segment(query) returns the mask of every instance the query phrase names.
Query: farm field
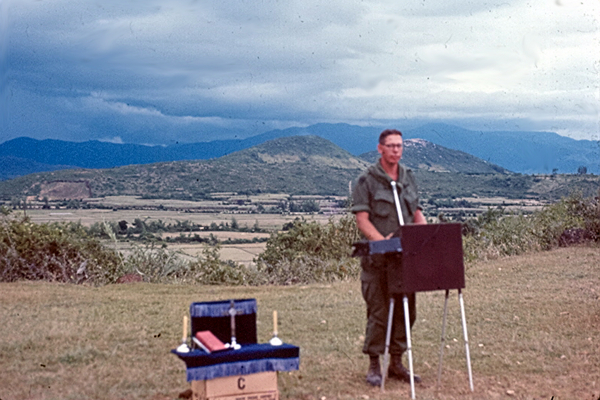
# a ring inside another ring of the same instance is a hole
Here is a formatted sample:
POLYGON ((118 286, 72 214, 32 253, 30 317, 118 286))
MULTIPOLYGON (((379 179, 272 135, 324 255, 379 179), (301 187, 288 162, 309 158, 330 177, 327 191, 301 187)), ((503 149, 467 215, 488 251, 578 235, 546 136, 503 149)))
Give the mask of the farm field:
MULTIPOLYGON (((280 398, 313 400, 332 399, 394 399, 410 397, 410 385, 389 379, 384 393, 363 383, 368 359, 361 352, 365 323, 365 310, 358 280, 324 285, 248 287, 149 284, 141 283, 95 287, 35 282, 0 283, 0 296, 0 396, 3 400, 46 399, 138 399, 171 400, 190 387, 185 378, 185 364, 169 351, 180 343, 182 317, 192 302, 240 298, 256 298, 258 303, 257 326, 259 343, 271 338, 271 316, 273 309, 279 312, 279 337, 301 348, 301 370, 279 374, 280 398)), ((464 292, 475 392, 469 391, 458 303, 455 291, 450 298, 441 390, 436 388, 443 300, 443 292, 420 293, 417 300, 418 316, 413 332, 414 367, 424 380, 416 388, 417 399, 578 399, 597 400, 600 395, 600 340, 597 333, 600 323, 600 248, 592 246, 559 249, 468 265, 464 292)))
POLYGON ((85 226, 89 226, 97 222, 125 220, 132 223, 137 217, 143 220, 161 220, 168 224, 188 220, 196 224, 209 225, 213 222, 217 224, 226 223, 230 224, 234 217, 240 227, 247 226, 251 228, 257 221, 260 229, 273 230, 280 229, 286 223, 292 221, 296 218, 326 222, 331 218, 339 218, 339 215, 315 214, 300 213, 296 214, 260 214, 230 213, 204 213, 163 210, 119 210, 115 211, 102 209, 31 209, 26 212, 33 222, 38 223, 63 221, 72 222, 80 222, 85 226))
MULTIPOLYGON (((278 231, 286 224, 298 218, 325 223, 331 219, 338 220, 343 214, 307 213, 289 213, 283 214, 227 212, 198 212, 204 208, 215 207, 224 201, 228 203, 235 203, 238 199, 253 202, 276 202, 289 197, 283 194, 264 194, 260 196, 239 196, 229 193, 216 193, 212 201, 193 201, 146 199, 130 196, 111 196, 100 199, 91 199, 90 203, 99 202, 115 209, 48 209, 36 208, 27 210, 27 215, 36 223, 65 221, 78 222, 87 227, 99 222, 116 222, 124 220, 131 224, 137 219, 147 222, 162 221, 166 224, 173 224, 186 221, 204 226, 226 224, 231 224, 234 218, 240 227, 257 227, 268 232, 278 231), (123 207, 132 207, 132 209, 123 209, 123 207), (162 205, 165 209, 157 209, 162 205)), ((452 215, 462 211, 470 215, 485 212, 490 207, 502 206, 509 212, 532 212, 541 208, 545 203, 529 199, 517 200, 500 197, 469 197, 456 199, 472 203, 475 208, 448 208, 440 207, 433 209, 433 214, 441 213, 452 215)), ((255 257, 265 249, 266 243, 229 244, 222 245, 219 258, 250 266, 255 257)), ((270 233, 259 233, 224 231, 205 231, 185 233, 202 237, 212 235, 221 241, 239 239, 268 238, 270 233)), ((193 258, 201 254, 206 245, 199 243, 168 243, 168 249, 193 258)), ((110 246, 126 253, 131 249, 132 242, 106 243, 110 246)), ((309 200, 319 196, 293 196, 296 201, 309 200)), ((180 236, 180 232, 159 234, 163 238, 180 236)), ((437 216, 430 217, 431 222, 437 222, 437 216)))
POLYGON ((508 199, 504 197, 462 197, 455 200, 464 200, 477 205, 476 210, 480 212, 484 211, 489 207, 502 207, 511 212, 532 212, 540 210, 543 206, 548 204, 548 202, 530 199, 508 199))
MULTIPOLYGON (((124 220, 131 224, 138 218, 146 222, 162 220, 165 224, 174 224, 178 221, 182 222, 187 221, 204 226, 226 224, 231 224, 234 218, 239 226, 251 228, 257 225, 260 229, 272 232, 279 230, 287 223, 291 222, 298 218, 325 223, 331 219, 339 219, 342 214, 332 215, 313 213, 258 214, 219 212, 190 212, 171 210, 158 210, 118 209, 114 211, 110 209, 27 209, 27 214, 32 222, 38 223, 55 222, 78 222, 88 227, 98 222, 116 222, 124 220)), ((220 256, 221 260, 231 260, 241 264, 247 265, 251 264, 253 259, 265 249, 266 243, 225 244, 221 246, 220 256)), ((195 231, 190 234, 202 237, 207 237, 211 234, 219 240, 238 239, 268 238, 270 233, 262 232, 205 231, 195 231)), ((201 254, 205 246, 200 243, 168 243, 168 249, 190 257, 196 257, 201 254)), ((118 202, 121 206, 136 204, 146 204, 146 200, 136 199, 130 196, 118 196, 110 201, 118 202)), ((131 249, 133 242, 105 242, 108 246, 126 253, 131 249)), ((197 206, 204 202, 182 202, 174 203, 161 201, 170 206, 197 206)), ((163 238, 180 236, 179 232, 160 234, 163 238)), ((185 236, 191 233, 183 232, 185 236)))
MULTIPOLYGON (((222 260, 230 260, 241 264, 248 265, 252 264, 252 259, 262 253, 266 247, 266 242, 258 243, 222 244, 220 251, 220 256, 222 260)), ((267 238, 271 235, 264 233, 236 232, 201 232, 197 234, 202 237, 207 237, 211 234, 219 240, 239 239, 267 238)), ((189 244, 169 243, 168 249, 175 251, 190 257, 195 258, 201 255, 205 245, 201 244, 189 244)), ((178 236, 175 233, 170 236, 178 236)), ((169 235, 162 235, 164 237, 169 235)))
MULTIPOLYGON (((289 200, 290 196, 283 194, 264 194, 260 196, 244 196, 228 193, 214 194, 215 200, 195 201, 145 199, 133 196, 110 196, 100 199, 86 199, 85 203, 96 204, 115 208, 67 209, 41 209, 42 203, 31 203, 37 206, 26 211, 34 222, 73 221, 89 226, 97 222, 126 220, 131 223, 137 218, 144 221, 161 220, 167 224, 187 220, 194 223, 205 225, 231 223, 233 217, 241 227, 251 227, 257 224, 262 229, 270 231, 279 229, 286 223, 298 217, 321 222, 325 222, 332 218, 339 218, 341 209, 335 207, 335 202, 343 200, 343 197, 303 196, 293 196, 293 201, 300 202, 307 200, 315 200, 320 204, 322 213, 253 213, 249 211, 259 203, 267 207, 272 206, 283 200, 289 200), (238 206, 237 201, 246 202, 246 205, 238 206)), ((520 212, 529 213, 540 210, 547 202, 529 199, 510 199, 503 197, 474 197, 454 198, 455 202, 464 201, 470 203, 471 207, 433 207, 426 202, 422 203, 431 220, 435 221, 439 211, 449 216, 463 211, 475 215, 485 212, 490 208, 502 207, 509 212, 520 212)))
MULTIPOLYGON (((174 223, 178 221, 189 221, 206 226, 213 222, 217 224, 226 223, 231 224, 232 218, 235 218, 239 225, 251 227, 257 223, 261 229, 274 231, 280 229, 284 224, 292 221, 296 218, 304 218, 325 223, 332 217, 320 214, 287 215, 273 214, 239 214, 217 213, 180 213, 175 211, 137 210, 122 210, 116 211, 91 209, 67 210, 46 210, 36 209, 27 211, 27 215, 36 223, 65 221, 80 222, 85 226, 89 226, 97 222, 126 220, 132 222, 137 218, 144 220, 161 220, 167 223, 174 223)), ((265 250, 266 243, 225 244, 221 246, 220 255, 221 260, 231 260, 244 265, 250 265, 255 257, 265 250)), ((202 231, 193 233, 205 238, 211 234, 219 240, 238 239, 268 238, 270 234, 266 233, 235 232, 231 231, 202 231)), ((188 243, 184 244, 174 243, 169 243, 167 248, 193 258, 201 254, 206 245, 199 243, 188 243)), ((122 242, 114 243, 107 240, 106 245, 126 253, 130 250, 133 242, 122 242)), ((173 236, 179 236, 179 233, 163 233, 162 237, 173 236)))

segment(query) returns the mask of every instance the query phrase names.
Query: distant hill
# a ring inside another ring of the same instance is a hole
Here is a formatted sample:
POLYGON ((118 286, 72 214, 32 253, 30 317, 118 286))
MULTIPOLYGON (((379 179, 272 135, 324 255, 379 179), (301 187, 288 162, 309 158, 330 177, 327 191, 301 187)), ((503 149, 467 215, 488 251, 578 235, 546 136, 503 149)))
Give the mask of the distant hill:
MULTIPOLYGON (((0 182, 0 200, 8 201, 29 196, 46 196, 53 199, 63 199, 125 195, 162 199, 205 199, 215 192, 236 192, 240 194, 283 193, 294 195, 348 195, 349 186, 370 163, 353 155, 327 140, 316 136, 296 136, 275 139, 213 160, 178 161, 124 166, 107 169, 74 169, 32 174, 0 182)), ((407 140, 407 159, 425 167, 415 171, 421 196, 455 198, 466 196, 501 196, 513 198, 557 199, 577 189, 587 196, 597 194, 600 183, 600 177, 591 175, 573 176, 537 176, 513 174, 476 158, 419 140, 407 140), (487 168, 488 173, 473 173, 468 169, 474 166, 477 171, 487 168), (438 172, 443 171, 460 171, 467 167, 465 172, 438 172)))
POLYGON ((29 159, 25 159, 12 156, 0 156, 0 180, 10 179, 29 174, 37 172, 53 171, 63 169, 75 168, 73 165, 51 165, 42 163, 29 159))
POLYGON ((33 174, 0 183, 0 198, 9 199, 15 196, 38 196, 51 183, 57 181, 88 182, 94 197, 111 195, 132 195, 159 198, 202 198, 212 192, 233 191, 241 193, 278 193, 339 195, 348 194, 348 183, 367 167, 367 163, 326 140, 315 136, 300 136, 277 139, 212 160, 180 161, 126 166, 109 169, 92 169, 64 170, 47 173, 33 174))
POLYGON ((448 148, 462 151, 515 172, 530 174, 549 174, 554 172, 575 174, 580 166, 586 167, 588 173, 600 174, 600 141, 576 140, 550 132, 512 131, 505 131, 477 132, 446 124, 428 124, 406 132, 406 138, 421 138, 448 148))
POLYGON ((95 141, 77 142, 72 142, 50 139, 38 140, 22 137, 5 142, 0 145, 0 156, 11 156, 26 159, 49 165, 69 165, 81 168, 108 168, 125 165, 136 164, 144 164, 165 161, 171 161, 173 155, 163 147, 157 146, 147 146, 131 144, 118 144, 95 141))
MULTIPOLYGON (((402 159, 402 163, 414 170, 418 170, 436 172, 453 172, 475 174, 493 174, 497 173, 504 174, 511 173, 508 170, 463 152, 446 148, 421 139, 405 139, 402 159)), ((361 158, 371 163, 375 162, 380 156, 376 150, 360 155, 361 158)))
MULTIPOLYGON (((127 165, 186 160, 200 160, 213 159, 261 144, 277 138, 307 135, 314 135, 328 140, 356 156, 374 150, 381 127, 364 127, 345 124, 316 124, 306 127, 297 127, 272 131, 241 140, 224 140, 194 143, 183 143, 167 146, 148 146, 132 144, 118 144, 93 141, 79 143, 56 140, 36 140, 28 138, 18 138, 0 144, 0 157, 17 157, 11 162, 5 162, 0 173, 0 180, 22 175, 19 159, 30 160, 31 165, 44 164, 46 169, 50 166, 60 170, 65 164, 84 168, 109 168, 127 165)), ((600 174, 600 142, 572 139, 548 132, 484 132, 472 131, 446 124, 428 124, 418 128, 403 131, 405 139, 422 139, 446 148, 466 153, 514 172, 531 174, 576 173, 579 167, 586 167, 588 173, 600 174)))

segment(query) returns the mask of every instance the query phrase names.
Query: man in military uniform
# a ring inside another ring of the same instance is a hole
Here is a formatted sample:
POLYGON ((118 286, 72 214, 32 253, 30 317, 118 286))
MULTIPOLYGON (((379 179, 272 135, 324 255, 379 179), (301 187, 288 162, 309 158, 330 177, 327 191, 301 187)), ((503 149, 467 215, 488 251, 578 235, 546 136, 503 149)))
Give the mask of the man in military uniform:
MULTIPOLYGON (((378 162, 368 168, 358 179, 353 191, 353 202, 352 211, 355 215, 358 228, 366 239, 372 241, 388 239, 397 231, 400 225, 391 184, 392 180, 396 182, 404 223, 426 224, 426 220, 420 208, 416 185, 412 171, 399 163, 403 150, 402 132, 388 128, 380 134, 377 149, 381 156, 378 162)), ((385 350, 385 341, 390 297, 388 293, 386 266, 392 263, 401 263, 401 256, 394 254, 363 256, 361 263, 361 279, 362 293, 367 306, 367 325, 363 352, 371 358, 366 380, 370 385, 380 386, 382 378, 379 357, 385 350)), ((405 329, 404 311, 402 307, 394 307, 393 327, 390 345, 391 362, 387 372, 390 377, 410 382, 410 373, 402 364, 402 355, 407 349, 405 329)), ((410 321, 411 328, 416 318, 415 293, 408 294, 410 321)), ((421 382, 420 377, 414 375, 415 382, 421 382)), ((401 302, 402 295, 397 300, 401 302)))

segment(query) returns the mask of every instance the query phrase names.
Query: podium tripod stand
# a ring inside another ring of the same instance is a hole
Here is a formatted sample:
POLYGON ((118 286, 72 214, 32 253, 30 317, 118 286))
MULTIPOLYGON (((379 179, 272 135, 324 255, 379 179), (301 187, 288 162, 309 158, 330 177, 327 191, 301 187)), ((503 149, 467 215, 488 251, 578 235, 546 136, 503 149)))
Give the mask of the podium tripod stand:
MULTIPOLYGON (((474 392, 465 310, 462 291, 465 287, 461 224, 455 223, 448 224, 414 225, 402 227, 403 264, 401 270, 401 281, 397 290, 402 293, 409 293, 426 291, 445 290, 445 296, 438 375, 438 388, 441 381, 441 374, 446 325, 447 310, 449 291, 457 288, 459 301, 470 390, 474 392)), ((411 389, 413 398, 415 391, 411 389)))
POLYGON ((467 329, 462 291, 465 286, 462 241, 462 226, 456 223, 424 225, 405 225, 395 182, 391 183, 400 228, 393 238, 387 240, 360 242, 354 244, 353 256, 361 256, 377 254, 402 253, 402 260, 400 264, 387 267, 388 292, 390 296, 381 388, 381 392, 385 391, 385 379, 389 362, 389 351, 395 303, 394 295, 402 294, 407 344, 407 352, 410 375, 411 398, 415 400, 414 371, 413 367, 409 309, 407 293, 415 293, 421 291, 446 290, 446 294, 444 308, 440 356, 438 371, 438 388, 441 381, 441 372, 449 291, 453 289, 458 289, 469 379, 470 390, 474 392, 467 329))
MULTIPOLYGON (((464 303, 462 295, 462 290, 458 288, 458 295, 461 314, 461 318, 465 348, 470 390, 473 392, 474 390, 471 365, 470 355, 468 343, 468 337, 465 313, 464 303)), ((439 390, 441 382, 443 352, 445 341, 445 334, 447 311, 447 307, 449 295, 449 289, 446 289, 445 294, 444 308, 443 317, 440 351, 438 369, 437 386, 439 390)))
POLYGON ((445 296, 438 373, 438 389, 441 381, 442 364, 445 339, 449 290, 458 290, 470 390, 474 392, 467 328, 462 290, 465 286, 462 244, 461 224, 455 223, 446 224, 416 225, 403 225, 397 233, 398 236, 387 240, 375 241, 365 241, 354 243, 354 256, 401 253, 400 265, 390 265, 387 269, 388 290, 390 298, 381 388, 384 392, 387 370, 395 301, 394 296, 402 295, 407 343, 407 352, 410 374, 411 398, 415 400, 415 392, 408 298, 407 294, 426 291, 445 290, 445 296))
POLYGON ((415 225, 403 225, 398 232, 398 237, 379 241, 365 241, 354 243, 354 256, 401 253, 400 265, 390 265, 387 269, 388 290, 390 298, 381 388, 384 392, 387 368, 395 302, 394 296, 402 295, 407 343, 407 352, 410 374, 411 398, 415 400, 415 389, 408 298, 407 294, 426 291, 445 290, 445 295, 437 383, 439 389, 441 381, 443 354, 445 339, 449 291, 457 288, 459 301, 470 389, 474 392, 465 310, 462 290, 465 286, 461 228, 461 224, 455 223, 415 225))

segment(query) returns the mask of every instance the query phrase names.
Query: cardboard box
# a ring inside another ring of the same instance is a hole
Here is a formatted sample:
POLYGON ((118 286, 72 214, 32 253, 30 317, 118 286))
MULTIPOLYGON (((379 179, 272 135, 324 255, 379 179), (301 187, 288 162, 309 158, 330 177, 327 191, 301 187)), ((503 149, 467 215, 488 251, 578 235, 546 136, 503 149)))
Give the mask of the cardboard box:
POLYGON ((200 381, 192 381, 193 400, 278 400, 277 372, 272 371, 246 375, 231 376, 200 381))
POLYGON ((233 395, 229 396, 221 397, 210 398, 209 400, 278 400, 278 392, 274 391, 275 392, 263 392, 247 394, 237 395, 233 395))

